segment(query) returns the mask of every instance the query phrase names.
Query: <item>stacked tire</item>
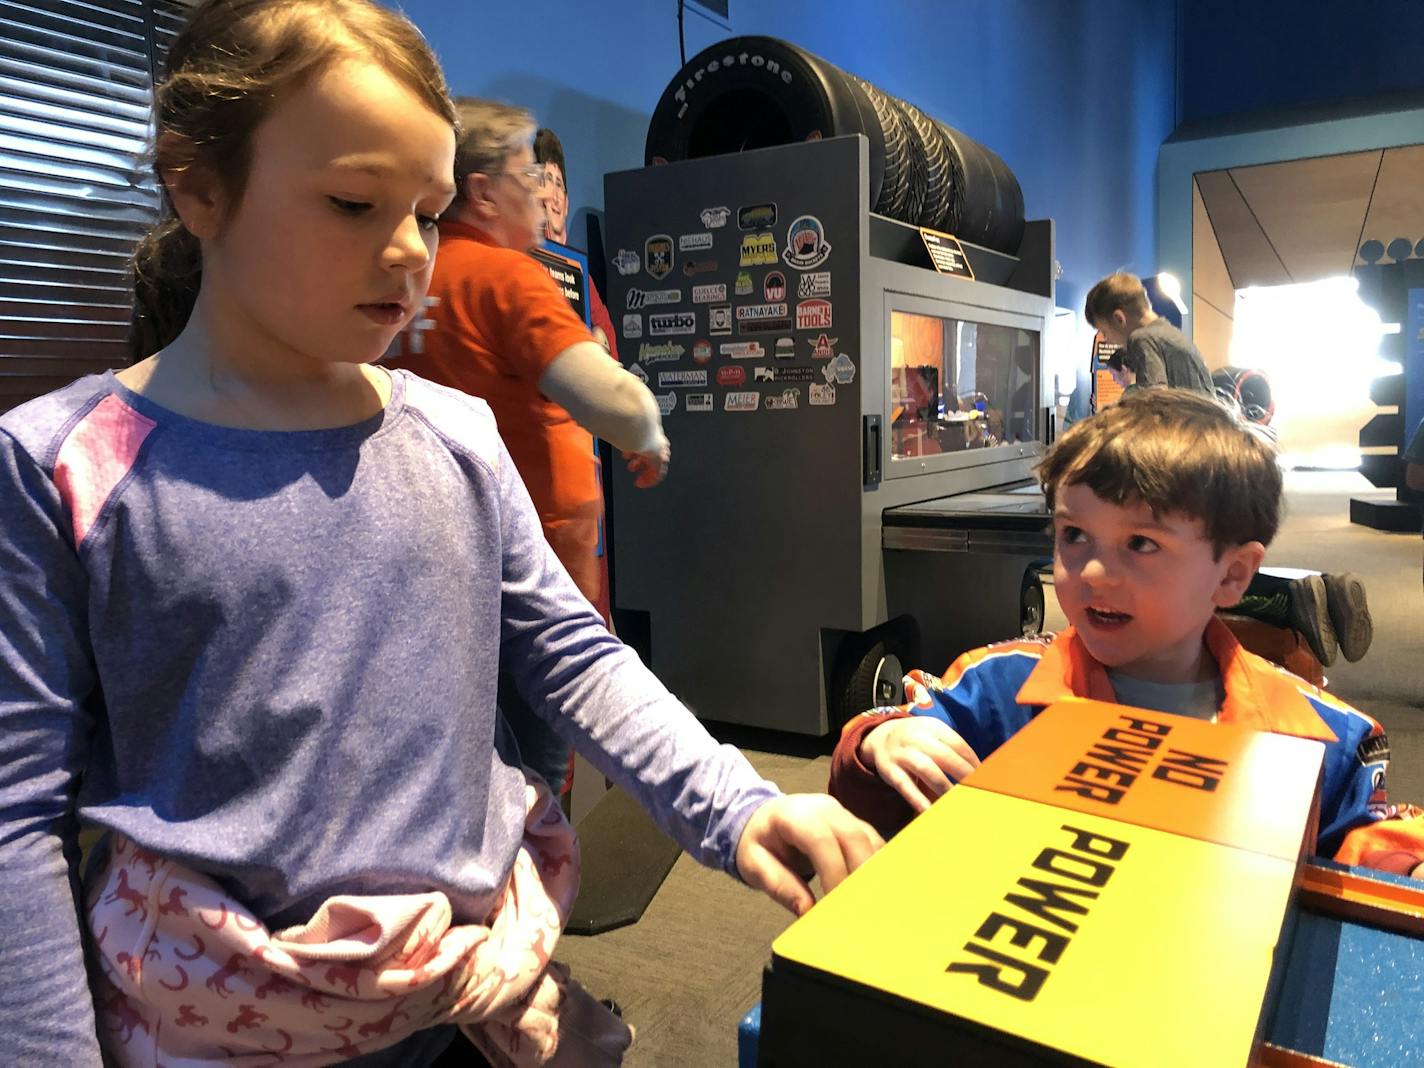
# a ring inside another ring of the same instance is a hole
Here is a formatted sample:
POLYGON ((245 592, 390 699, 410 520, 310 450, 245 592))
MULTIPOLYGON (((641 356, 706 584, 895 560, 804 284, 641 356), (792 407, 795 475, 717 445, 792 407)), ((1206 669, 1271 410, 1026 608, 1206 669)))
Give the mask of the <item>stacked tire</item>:
POLYGON ((654 164, 855 133, 866 135, 870 145, 870 197, 874 212, 911 224, 952 233, 964 240, 1010 254, 1017 254, 1023 231, 1023 199, 1017 179, 999 156, 974 140, 861 79, 792 44, 775 38, 750 36, 729 39, 694 56, 669 84, 651 115, 644 161, 654 164))

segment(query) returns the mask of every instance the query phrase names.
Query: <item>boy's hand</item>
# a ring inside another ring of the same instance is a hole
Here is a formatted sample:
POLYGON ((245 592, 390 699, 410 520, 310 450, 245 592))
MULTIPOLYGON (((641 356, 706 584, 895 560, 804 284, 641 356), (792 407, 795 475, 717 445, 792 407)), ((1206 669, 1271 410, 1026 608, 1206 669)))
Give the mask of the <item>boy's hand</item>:
POLYGON ((650 488, 660 483, 666 475, 670 460, 670 447, 664 438, 661 448, 654 452, 642 453, 623 452, 623 456, 627 462, 627 468, 634 477, 636 487, 642 489, 650 488))
POLYGON ((952 786, 978 767, 980 761, 964 739, 939 719, 928 716, 912 716, 908 718, 892 719, 866 733, 860 745, 863 762, 873 768, 882 780, 894 788, 911 806, 917 814, 925 811, 952 786))
POLYGON ((839 802, 825 794, 793 794, 773 799, 760 806, 749 819, 738 843, 736 861, 739 874, 749 886, 761 890, 799 917, 811 908, 815 900, 804 878, 812 871, 820 877, 823 893, 832 889, 885 843, 871 826, 850 814, 839 802))

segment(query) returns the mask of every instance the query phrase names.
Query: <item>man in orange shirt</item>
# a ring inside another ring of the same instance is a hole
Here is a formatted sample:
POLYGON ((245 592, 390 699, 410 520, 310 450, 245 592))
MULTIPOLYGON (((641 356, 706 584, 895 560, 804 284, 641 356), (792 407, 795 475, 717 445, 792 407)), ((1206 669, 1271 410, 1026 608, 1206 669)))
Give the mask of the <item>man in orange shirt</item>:
MULTIPOLYGON (((429 379, 484 399, 491 407, 501 435, 539 513, 547 540, 584 595, 598 605, 605 593, 597 546, 602 507, 593 437, 600 437, 625 453, 641 487, 657 484, 666 472, 670 452, 656 402, 644 384, 608 357, 541 265, 526 253, 542 240, 545 217, 545 169, 533 159, 534 120, 525 110, 489 101, 462 99, 458 103, 462 131, 455 158, 457 198, 439 224, 441 241, 424 314, 402 335, 400 351, 390 362, 429 379)), ((544 776, 557 793, 564 784, 571 748, 533 714, 502 678, 499 704, 519 741, 526 765, 544 776)))

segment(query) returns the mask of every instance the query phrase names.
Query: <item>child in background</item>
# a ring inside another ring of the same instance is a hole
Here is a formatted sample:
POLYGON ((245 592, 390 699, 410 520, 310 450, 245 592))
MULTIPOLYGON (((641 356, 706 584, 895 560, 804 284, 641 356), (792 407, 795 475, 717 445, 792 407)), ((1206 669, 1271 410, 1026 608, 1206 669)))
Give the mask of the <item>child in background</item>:
POLYGON ((1054 520, 1054 588, 1070 626, 1052 640, 1008 642, 965 653, 941 679, 915 671, 907 682, 910 705, 868 712, 847 724, 833 756, 830 792, 888 835, 969 773, 1045 706, 1067 697, 1082 697, 1321 740, 1327 747, 1317 852, 1342 861, 1424 876, 1424 813, 1412 806, 1390 805, 1384 788, 1389 748, 1380 724, 1242 648, 1214 611, 1240 600, 1278 527, 1283 482, 1272 451, 1210 398, 1183 390, 1135 390, 1099 415, 1074 425, 1051 449, 1039 473, 1054 520))
POLYGON ((527 702, 648 808, 683 848, 801 912, 813 902, 800 870, 832 887, 879 845, 875 833, 824 795, 783 796, 730 747, 721 747, 607 630, 552 555, 484 402, 373 364, 421 305, 435 252, 437 218, 452 198, 454 112, 433 54, 406 19, 369 0, 207 0, 175 41, 156 103, 156 169, 165 190, 165 218, 137 253, 136 364, 85 379, 0 417, 0 905, 5 916, 0 1028, 11 1064, 93 1064, 205 1064, 261 1054, 312 1065, 370 1053, 363 1064, 428 1065, 462 1026, 494 1060, 520 1049, 577 1063, 616 1063, 631 1035, 549 959, 577 887, 577 844, 545 788, 528 779, 494 701, 500 667, 513 674, 527 702), (76 833, 80 823, 107 831, 78 889, 76 833))

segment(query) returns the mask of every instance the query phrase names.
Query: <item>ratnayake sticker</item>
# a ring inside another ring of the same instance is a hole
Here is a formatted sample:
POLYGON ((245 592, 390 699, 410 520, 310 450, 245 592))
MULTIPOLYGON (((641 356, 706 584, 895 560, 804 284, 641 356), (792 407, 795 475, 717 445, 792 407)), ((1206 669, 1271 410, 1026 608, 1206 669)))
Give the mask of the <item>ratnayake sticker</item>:
POLYGON ((763 229, 775 226, 777 219, 777 210, 775 202, 741 207, 738 213, 738 220, 739 228, 743 230, 750 230, 763 229))
POLYGON ((856 368, 854 361, 845 353, 841 353, 821 368, 821 373, 827 384, 849 385, 855 380, 856 368))
POLYGON ((732 309, 730 304, 715 304, 708 307, 708 332, 713 335, 725 335, 732 333, 732 309))
POLYGON ((704 387, 708 385, 706 369, 686 369, 680 370, 659 372, 657 376, 657 384, 659 388, 704 387))
POLYGON ((725 206, 703 208, 699 215, 703 226, 708 229, 719 229, 725 226, 730 214, 730 209, 725 206))
POLYGON ((714 395, 710 393, 692 393, 685 396, 685 412, 709 412, 714 410, 714 395))
POLYGON ((672 343, 649 343, 645 342, 639 345, 639 362, 643 364, 651 364, 676 360, 682 357, 686 351, 683 345, 672 343))
POLYGON ((643 334, 643 320, 640 314, 633 313, 624 315, 622 321, 624 337, 629 339, 640 338, 643 334))
POLYGON ((755 391, 738 391, 726 393, 724 400, 724 410, 730 412, 749 412, 758 410, 760 402, 760 394, 755 391))
POLYGON ((831 293, 831 272, 812 272, 800 276, 798 280, 798 299, 805 299, 813 297, 829 297, 831 293))
POLYGON ((780 395, 766 395, 765 400, 765 408, 773 410, 782 410, 797 409, 799 405, 800 389, 795 387, 784 389, 780 395))
POLYGON ((799 270, 810 270, 823 264, 831 252, 831 245, 826 241, 823 228, 818 218, 810 215, 803 215, 796 218, 788 228, 786 246, 783 258, 788 265, 799 270))
POLYGON ((736 321, 743 322, 786 317, 788 313, 788 306, 785 302, 773 304, 741 305, 736 308, 736 321))
POLYGON ((757 341, 724 343, 719 346, 720 353, 733 359, 759 359, 765 357, 765 350, 761 343, 757 341))
POLYGON ((670 392, 665 394, 655 395, 656 400, 660 413, 665 416, 669 414, 676 408, 677 402, 677 393, 670 392))
POLYGON ((688 311, 648 315, 648 333, 652 336, 676 336, 696 333, 696 318, 695 313, 688 311))
POLYGON ((626 300, 626 308, 630 311, 636 311, 651 305, 676 304, 682 302, 682 293, 680 289, 643 290, 635 287, 628 290, 626 300))
POLYGON ((768 265, 777 263, 777 248, 775 234, 769 230, 745 235, 742 240, 740 250, 739 266, 744 267, 768 265))
POLYGON ((629 276, 637 274, 641 269, 641 259, 636 251, 619 248, 617 255, 613 257, 612 262, 620 276, 629 276))
POLYGON ((833 310, 830 302, 822 299, 811 299, 797 303, 795 314, 798 330, 828 330, 833 324, 833 310))
POLYGON ((836 402, 836 385, 828 384, 812 383, 809 388, 809 402, 811 406, 834 406, 836 402))
POLYGON ((692 300, 694 304, 721 302, 725 302, 727 298, 727 288, 725 282, 716 284, 696 285, 692 286, 692 300))
POLYGON ((650 236, 645 242, 644 255, 646 273, 657 280, 662 280, 671 273, 674 263, 673 239, 670 235, 659 234, 650 236))

